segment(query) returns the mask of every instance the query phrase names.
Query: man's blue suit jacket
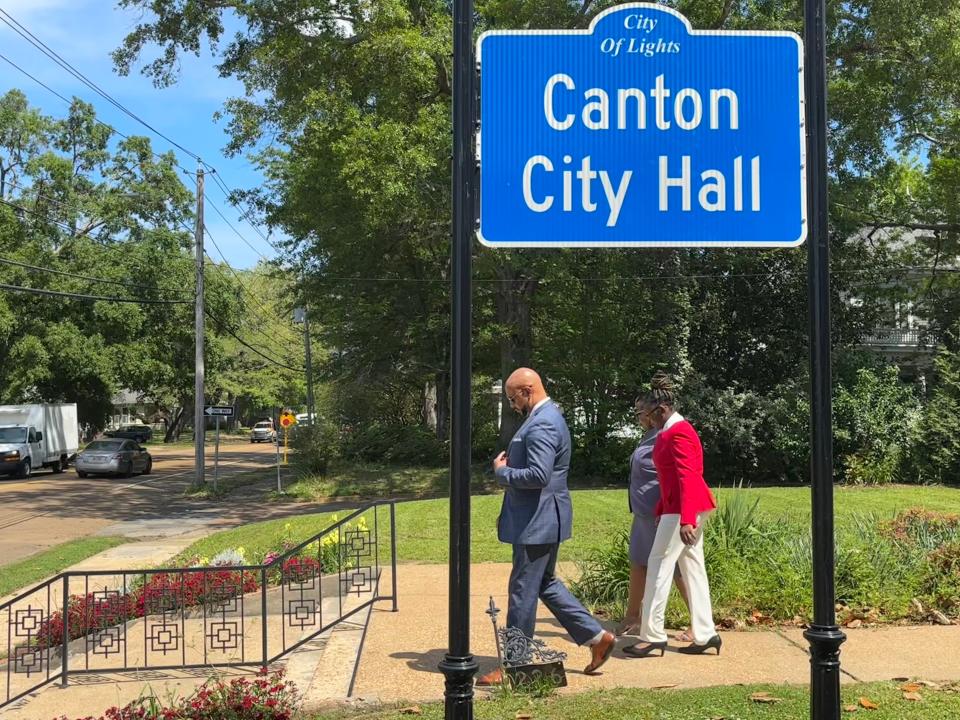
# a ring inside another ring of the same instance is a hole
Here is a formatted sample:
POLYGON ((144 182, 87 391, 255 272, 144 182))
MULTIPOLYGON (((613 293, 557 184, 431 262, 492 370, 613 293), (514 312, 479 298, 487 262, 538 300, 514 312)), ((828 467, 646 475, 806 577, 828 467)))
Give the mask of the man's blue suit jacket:
POLYGON ((568 427, 559 409, 552 401, 548 400, 533 412, 514 436, 507 451, 508 465, 496 472, 498 483, 506 488, 498 524, 498 535, 501 542, 517 545, 533 545, 559 543, 570 538, 572 534, 572 506, 567 484, 571 453, 571 441, 568 427))

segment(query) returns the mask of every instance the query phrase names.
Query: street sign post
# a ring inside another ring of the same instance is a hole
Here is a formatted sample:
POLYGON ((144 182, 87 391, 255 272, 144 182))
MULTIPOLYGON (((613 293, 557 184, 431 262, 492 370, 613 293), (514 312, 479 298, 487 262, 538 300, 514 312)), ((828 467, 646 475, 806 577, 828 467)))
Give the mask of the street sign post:
POLYGON ((216 414, 215 451, 214 476, 214 493, 217 493, 218 483, 219 450, 220 440, 220 426, 221 414, 216 414))
POLYGON ((696 246, 794 246, 802 243, 807 235, 803 115, 803 44, 795 33, 774 31, 696 31, 681 14, 663 5, 636 3, 612 7, 596 16, 587 30, 488 31, 478 39, 477 54, 481 69, 480 182, 480 241, 495 247, 696 246))
POLYGON ((216 420, 214 475, 214 492, 217 492, 218 478, 219 453, 220 437, 220 424, 221 418, 230 418, 234 416, 234 406, 206 406, 204 409, 204 415, 208 417, 213 416, 216 420))
POLYGON ((286 412, 280 415, 280 424, 284 432, 284 442, 283 465, 287 466, 288 462, 289 429, 297 423, 296 416, 290 412, 286 412))

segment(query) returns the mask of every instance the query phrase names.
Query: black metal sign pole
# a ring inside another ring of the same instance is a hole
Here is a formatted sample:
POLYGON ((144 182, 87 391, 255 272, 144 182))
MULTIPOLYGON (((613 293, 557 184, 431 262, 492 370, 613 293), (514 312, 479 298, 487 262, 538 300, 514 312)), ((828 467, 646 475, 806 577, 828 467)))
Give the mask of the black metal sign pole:
POLYGON ((826 94, 825 0, 805 0, 805 77, 808 201, 808 256, 810 323, 812 516, 814 622, 805 633, 811 652, 811 720, 840 720, 840 646, 846 637, 835 623, 833 472, 832 438, 828 207, 827 192, 827 127, 826 94))
POLYGON ((473 678, 479 666, 470 651, 470 467, 471 445, 471 267, 475 212, 475 75, 473 44, 473 0, 454 0, 453 7, 453 186, 451 356, 452 419, 450 458, 449 627, 449 649, 439 667, 445 676, 445 720, 473 720, 473 678))

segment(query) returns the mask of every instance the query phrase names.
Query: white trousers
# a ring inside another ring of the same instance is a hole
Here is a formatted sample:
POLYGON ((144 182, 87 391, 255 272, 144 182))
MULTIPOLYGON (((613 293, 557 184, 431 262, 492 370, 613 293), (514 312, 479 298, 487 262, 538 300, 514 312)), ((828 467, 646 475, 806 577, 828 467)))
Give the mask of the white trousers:
POLYGON ((703 549, 703 530, 708 513, 698 516, 696 542, 692 545, 684 545, 680 535, 680 514, 667 514, 661 516, 648 563, 644 596, 640 637, 644 642, 664 642, 668 639, 664 629, 665 613, 675 569, 677 565, 688 587, 691 621, 691 633, 696 644, 704 644, 716 633, 713 619, 708 578, 705 565, 703 549))

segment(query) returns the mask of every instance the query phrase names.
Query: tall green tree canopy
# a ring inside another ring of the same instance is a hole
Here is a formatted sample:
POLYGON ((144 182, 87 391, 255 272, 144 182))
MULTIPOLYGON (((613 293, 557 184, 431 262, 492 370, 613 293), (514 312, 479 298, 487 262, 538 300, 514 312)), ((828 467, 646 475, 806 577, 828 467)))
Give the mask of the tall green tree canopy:
MULTIPOLYGON (((244 198, 289 235, 290 257, 305 267, 303 292, 316 312, 325 345, 335 349, 327 368, 342 382, 400 384, 413 398, 426 387, 437 388, 438 434, 443 438, 448 359, 452 36, 450 3, 427 0, 270 0, 120 0, 119 6, 144 12, 143 20, 113 54, 119 72, 129 73, 143 60, 143 71, 159 85, 177 82, 177 56, 210 46, 222 75, 240 78, 248 93, 227 103, 231 151, 253 151, 269 182, 244 198)), ((482 376, 503 377, 515 364, 536 363, 552 381, 561 400, 585 411, 573 418, 576 433, 601 436, 622 420, 639 383, 659 366, 717 387, 738 387, 764 391, 801 374, 806 360, 806 278, 804 251, 493 251, 476 245, 475 368, 482 376)), ((830 165, 835 344, 854 344, 878 319, 878 299, 865 289, 894 280, 905 259, 857 234, 873 227, 936 227, 918 262, 928 263, 952 249, 955 232, 959 8, 950 0, 829 2, 830 165), (853 294, 867 299, 859 307, 840 301, 853 294)), ((493 28, 582 28, 611 2, 476 0, 477 32, 493 28)), ((803 30, 801 2, 670 1, 699 28, 803 30)))

